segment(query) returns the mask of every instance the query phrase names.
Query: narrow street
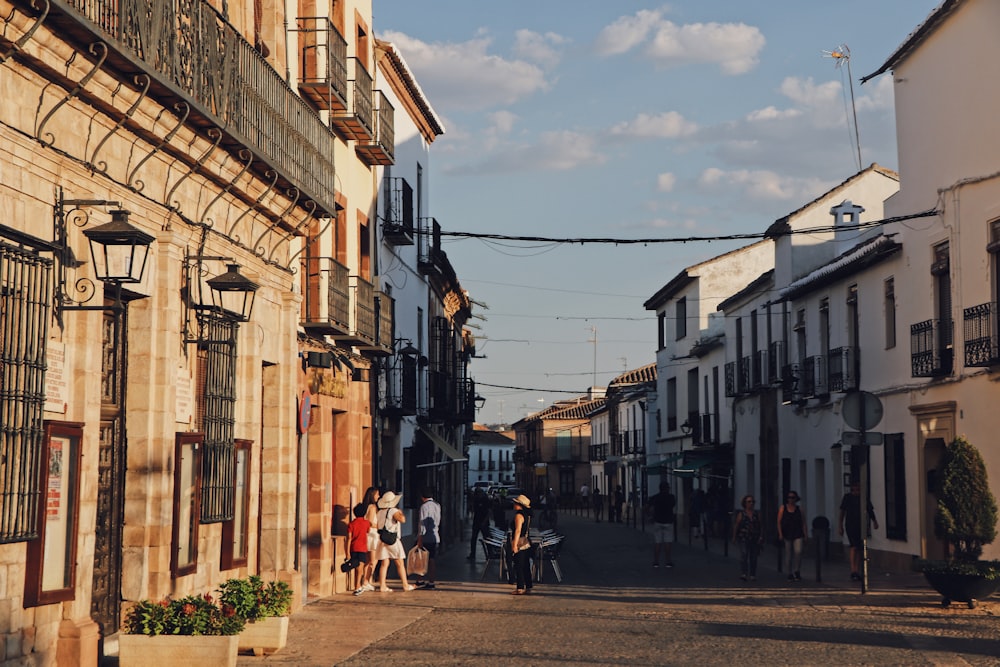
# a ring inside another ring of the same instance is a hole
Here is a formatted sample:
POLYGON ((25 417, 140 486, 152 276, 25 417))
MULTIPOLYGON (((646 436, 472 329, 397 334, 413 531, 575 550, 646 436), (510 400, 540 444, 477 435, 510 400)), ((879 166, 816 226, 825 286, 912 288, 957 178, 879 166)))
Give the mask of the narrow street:
POLYGON ((946 608, 918 574, 871 573, 869 592, 862 595, 841 561, 823 562, 822 582, 816 582, 814 560, 803 561, 803 581, 791 584, 777 569, 776 548, 768 547, 761 556, 756 583, 740 582, 735 551, 723 555, 721 540, 713 540, 707 553, 700 544, 688 546, 686 536, 674 547, 675 568, 652 568, 650 536, 623 524, 594 523, 591 518, 561 511, 559 530, 567 536, 561 556, 562 583, 548 567, 532 596, 509 596, 510 586, 500 582, 495 563, 481 582, 484 560, 466 561, 467 546, 457 544, 439 559, 438 587, 434 591, 394 592, 390 594, 339 595, 310 604, 291 618, 289 646, 267 659, 241 656, 238 664, 341 665, 730 665, 1000 665, 996 601, 982 601, 974 610, 958 603, 946 608))

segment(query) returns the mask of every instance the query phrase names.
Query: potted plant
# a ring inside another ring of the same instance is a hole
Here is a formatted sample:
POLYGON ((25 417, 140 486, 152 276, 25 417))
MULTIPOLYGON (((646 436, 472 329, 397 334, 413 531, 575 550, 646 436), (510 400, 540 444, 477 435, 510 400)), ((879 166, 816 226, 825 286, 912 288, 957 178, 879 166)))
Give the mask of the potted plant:
POLYGON ((131 608, 126 614, 119 640, 119 667, 166 667, 197 660, 204 664, 236 667, 239 634, 246 622, 231 605, 218 602, 207 594, 189 596, 177 599, 165 598, 159 601, 143 600, 131 608))
POLYGON ((997 504, 989 486, 985 464, 978 450, 964 438, 958 437, 947 449, 938 480, 938 503, 935 515, 935 534, 949 545, 951 558, 944 560, 922 560, 919 565, 929 583, 943 596, 942 603, 945 607, 952 601, 966 602, 970 608, 975 607, 977 600, 987 597, 1000 587, 1000 561, 980 561, 984 544, 990 544, 997 537, 997 504))
POLYGON ((235 578, 225 581, 219 588, 222 603, 233 607, 237 613, 248 621, 240 635, 239 651, 251 651, 256 655, 272 653, 284 647, 287 640, 288 617, 293 591, 287 583, 280 581, 264 582, 258 575, 252 575, 246 578, 235 578))

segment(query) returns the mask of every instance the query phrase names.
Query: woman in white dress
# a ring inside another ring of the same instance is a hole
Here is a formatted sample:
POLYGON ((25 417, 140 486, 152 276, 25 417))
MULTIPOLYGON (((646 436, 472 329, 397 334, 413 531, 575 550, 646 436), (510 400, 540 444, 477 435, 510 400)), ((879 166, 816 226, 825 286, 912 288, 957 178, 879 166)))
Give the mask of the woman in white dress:
POLYGON ((396 534, 396 539, 393 544, 387 544, 380 540, 377 553, 377 558, 381 563, 379 574, 379 592, 392 592, 386 584, 386 577, 390 560, 394 560, 404 591, 411 591, 416 588, 408 583, 405 565, 405 552, 402 544, 400 527, 406 520, 404 513, 395 507, 402 498, 390 490, 380 497, 377 503, 377 528, 384 528, 396 534))

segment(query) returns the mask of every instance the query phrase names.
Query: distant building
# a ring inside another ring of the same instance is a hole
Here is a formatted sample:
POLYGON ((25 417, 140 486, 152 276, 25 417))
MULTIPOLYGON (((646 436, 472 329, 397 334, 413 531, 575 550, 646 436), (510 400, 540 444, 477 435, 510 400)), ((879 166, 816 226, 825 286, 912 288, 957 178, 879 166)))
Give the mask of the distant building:
POLYGON ((513 431, 501 432, 480 424, 475 424, 469 440, 468 453, 468 469, 467 486, 471 487, 478 480, 510 485, 514 484, 514 465, 515 439, 513 431))

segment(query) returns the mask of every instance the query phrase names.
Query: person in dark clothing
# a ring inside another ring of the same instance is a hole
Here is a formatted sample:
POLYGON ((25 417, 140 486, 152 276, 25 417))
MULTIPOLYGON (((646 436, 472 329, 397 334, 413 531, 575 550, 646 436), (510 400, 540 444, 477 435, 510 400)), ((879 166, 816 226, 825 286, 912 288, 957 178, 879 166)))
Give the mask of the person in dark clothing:
POLYGON ((623 510, 625 502, 625 494, 620 484, 615 491, 613 500, 612 513, 609 517, 609 521, 613 520, 617 522, 622 522, 623 510))
POLYGON ((758 556, 763 542, 763 532, 759 513, 755 508, 755 500, 751 494, 742 498, 741 509, 737 511, 736 517, 733 527, 732 541, 740 545, 741 551, 740 558, 741 580, 755 581, 758 556))
POLYGON ((468 560, 475 560, 475 554, 479 536, 487 537, 491 508, 489 499, 480 487, 474 492, 472 504, 472 533, 468 560))
POLYGON ((531 559, 530 528, 532 512, 530 506, 530 500, 522 494, 515 497, 513 503, 515 512, 511 527, 511 540, 510 544, 516 587, 512 594, 517 595, 530 594, 533 586, 531 574, 531 559))
POLYGON ((798 506, 799 496, 795 491, 789 491, 786 495, 786 501, 779 510, 777 520, 778 539, 784 543, 784 564, 787 571, 789 581, 801 581, 800 570, 803 544, 806 533, 806 522, 803 510, 798 506))
MULTIPOLYGON (((857 581, 861 579, 862 539, 860 483, 855 481, 850 484, 850 492, 844 495, 840 504, 839 527, 839 533, 842 537, 845 533, 845 525, 850 547, 850 555, 851 579, 857 581)), ((867 509, 873 527, 877 530, 879 526, 874 512, 874 508, 869 500, 867 509)))
POLYGON ((654 543, 654 558, 653 567, 658 569, 661 551, 663 553, 666 567, 671 568, 675 566, 672 560, 672 544, 675 538, 675 498, 670 489, 668 482, 661 480, 658 493, 650 498, 647 508, 647 513, 651 515, 654 525, 653 529, 654 543))
POLYGON ((594 514, 596 522, 600 522, 602 517, 603 509, 603 498, 600 489, 596 488, 592 492, 594 514))

